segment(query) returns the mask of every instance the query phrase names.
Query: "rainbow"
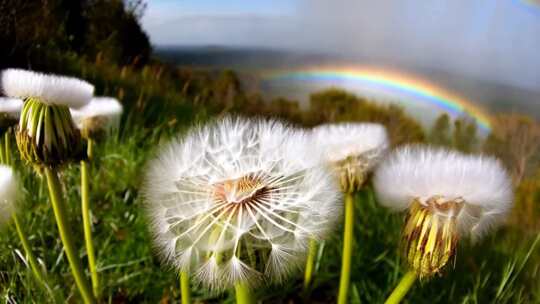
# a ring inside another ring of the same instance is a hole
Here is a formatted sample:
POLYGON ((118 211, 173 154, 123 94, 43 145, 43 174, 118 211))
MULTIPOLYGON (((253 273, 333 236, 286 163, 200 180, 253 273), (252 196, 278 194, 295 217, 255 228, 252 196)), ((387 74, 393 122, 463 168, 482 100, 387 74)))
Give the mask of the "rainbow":
POLYGON ((491 129, 491 119, 489 114, 481 108, 466 99, 426 81, 409 75, 384 69, 368 68, 319 67, 311 67, 292 70, 281 70, 265 72, 262 76, 263 81, 307 81, 311 82, 320 81, 328 82, 349 81, 353 81, 363 83, 367 85, 380 87, 385 90, 389 90, 415 97, 413 101, 421 101, 428 102, 455 116, 467 115, 473 118, 481 129, 489 132, 491 129))
POLYGON ((513 2, 520 6, 521 7, 527 10, 531 13, 536 14, 540 14, 540 0, 514 0, 513 2))
POLYGON ((538 0, 519 0, 518 2, 525 5, 530 7, 534 7, 538 8, 540 5, 540 1, 538 0))

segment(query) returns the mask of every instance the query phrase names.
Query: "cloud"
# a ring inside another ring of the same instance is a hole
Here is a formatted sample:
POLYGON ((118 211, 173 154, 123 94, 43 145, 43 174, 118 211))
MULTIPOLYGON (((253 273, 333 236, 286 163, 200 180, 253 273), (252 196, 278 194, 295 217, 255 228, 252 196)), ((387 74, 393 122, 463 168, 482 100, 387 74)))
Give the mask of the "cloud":
POLYGON ((510 0, 489 1, 475 0, 448 0, 417 1, 299 0, 295 15, 282 16, 259 14, 239 14, 184 16, 179 18, 169 17, 162 22, 144 22, 154 44, 257 46, 328 53, 357 62, 368 59, 372 61, 405 65, 412 67, 433 68, 540 91, 540 9, 510 0))

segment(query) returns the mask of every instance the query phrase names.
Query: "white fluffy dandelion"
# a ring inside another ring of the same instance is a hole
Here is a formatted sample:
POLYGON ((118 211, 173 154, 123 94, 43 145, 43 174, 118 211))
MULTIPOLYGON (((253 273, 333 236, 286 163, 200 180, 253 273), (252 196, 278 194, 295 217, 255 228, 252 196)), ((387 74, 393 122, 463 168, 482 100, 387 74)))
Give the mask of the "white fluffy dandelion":
POLYGON ((236 284, 246 284, 253 285, 263 280, 279 281, 285 278, 303 257, 309 239, 322 237, 339 217, 340 207, 339 192, 334 180, 321 165, 323 158, 310 147, 308 137, 302 131, 294 131, 276 121, 233 119, 229 118, 190 132, 186 138, 172 142, 161 151, 156 159, 149 164, 143 191, 154 227, 154 232, 165 257, 183 271, 192 271, 198 281, 212 289, 226 288, 236 284))
POLYGON ((18 120, 23 105, 23 101, 22 100, 18 98, 14 98, 0 97, 0 114, 3 114, 8 116, 13 119, 17 119, 18 120))
POLYGON ((409 215, 404 229, 405 249, 410 263, 421 276, 428 276, 438 272, 453 255, 457 241, 462 236, 479 237, 507 215, 512 205, 513 194, 510 179, 506 171, 498 160, 492 157, 468 155, 443 149, 418 146, 408 146, 395 151, 376 171, 374 180, 377 195, 381 204, 398 211, 409 209, 409 215))
MULTIPOLYGON (((13 126, 17 124, 21 111, 23 103, 21 99, 14 98, 0 97, 0 134, 5 132, 9 130, 13 126)), ((4 136, 9 136, 8 134, 4 136)))
POLYGON ((11 217, 15 209, 15 205, 17 194, 17 185, 13 170, 9 167, 4 165, 0 165, 0 226, 3 226, 11 217))
POLYGON ((105 130, 112 129, 118 126, 119 120, 123 110, 121 103, 116 98, 108 97, 95 97, 86 105, 78 109, 70 109, 73 118, 78 128, 82 130, 86 130, 89 132, 95 132, 105 130))
POLYGON ((88 103, 93 95, 94 87, 85 81, 70 77, 52 75, 17 69, 8 69, 2 71, 0 75, 1 88, 5 95, 14 98, 19 98, 24 100, 17 132, 17 143, 23 159, 31 163, 41 165, 58 165, 71 160, 77 160, 83 157, 84 148, 80 137, 80 133, 76 128, 72 120, 69 108, 78 108, 88 103))
POLYGON ((75 78, 63 76, 51 75, 30 71, 18 69, 6 69, 1 72, 0 79, 2 90, 6 96, 22 99, 36 97, 41 101, 50 105, 64 105, 73 108, 79 108, 87 104, 93 96, 94 90, 94 86, 85 81, 75 78))
POLYGON ((367 174, 382 157, 388 148, 389 142, 385 127, 379 124, 373 123, 343 123, 339 124, 327 124, 319 126, 313 129, 313 135, 317 145, 323 151, 328 162, 332 164, 338 173, 342 187, 347 193, 350 190, 357 190, 363 183, 367 174))

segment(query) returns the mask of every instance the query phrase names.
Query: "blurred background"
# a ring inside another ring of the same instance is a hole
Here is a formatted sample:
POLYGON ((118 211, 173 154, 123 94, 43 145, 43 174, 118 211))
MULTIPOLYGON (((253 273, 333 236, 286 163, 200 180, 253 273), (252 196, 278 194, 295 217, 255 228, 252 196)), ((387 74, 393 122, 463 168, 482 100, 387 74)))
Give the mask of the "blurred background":
MULTIPOLYGON (((0 5, 0 68, 17 67, 80 77, 96 84, 96 94, 118 97, 126 109, 119 131, 98 148, 104 156, 99 166, 117 169, 113 172, 97 170, 95 175, 96 233, 98 253, 106 294, 112 303, 168 303, 180 299, 174 270, 163 267, 153 253, 137 190, 143 165, 158 144, 196 123, 233 112, 245 116, 274 116, 306 128, 326 122, 369 121, 383 123, 388 129, 394 146, 409 143, 425 143, 457 149, 466 153, 485 153, 499 157, 512 175, 516 191, 516 206, 506 226, 479 244, 469 244, 459 251, 455 266, 445 276, 423 284, 409 295, 411 303, 540 303, 540 201, 540 2, 533 0, 437 0, 429 1, 295 0, 251 1, 183 0, 1 0, 0 5)), ((360 216, 357 245, 360 251, 353 276, 353 302, 381 303, 404 270, 398 250, 401 215, 391 215, 372 202, 358 206, 358 214, 371 214, 370 218, 360 216)), ((36 234, 31 238, 44 265, 56 275, 57 291, 69 299, 74 292, 62 292, 62 280, 71 280, 58 252, 49 252, 43 248, 60 248, 44 193, 26 199, 32 213, 26 220, 36 234)), ((26 268, 15 253, 18 245, 14 232, 0 238, 0 248, 10 248, 9 252, 0 253, 0 292, 8 301, 27 302, 46 298, 24 274, 26 268)), ((313 291, 313 303, 331 303, 339 273, 340 239, 328 244, 313 291)), ((281 289, 261 291, 264 302, 297 302, 298 281, 293 280, 281 289)), ((201 302, 232 302, 228 295, 210 295, 199 289, 194 296, 201 302)), ((74 214, 78 212, 76 188, 72 190, 74 214)), ((36 182, 27 177, 27 187, 38 187, 36 182)), ((66 176, 75 179, 78 172, 67 170, 66 176)))

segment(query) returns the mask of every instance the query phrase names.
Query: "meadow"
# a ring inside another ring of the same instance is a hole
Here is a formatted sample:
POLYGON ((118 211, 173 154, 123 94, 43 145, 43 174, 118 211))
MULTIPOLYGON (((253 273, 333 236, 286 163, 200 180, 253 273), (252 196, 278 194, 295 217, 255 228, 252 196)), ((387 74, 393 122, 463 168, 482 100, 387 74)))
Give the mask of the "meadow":
MULTIPOLYGON (((311 94, 308 109, 302 108, 298 101, 285 98, 269 98, 247 86, 217 53, 220 69, 210 69, 170 65, 155 57, 149 39, 140 26, 140 20, 146 4, 140 0, 112 1, 107 0, 85 1, 48 0, 36 1, 0 0, 0 69, 14 67, 78 77, 95 85, 95 95, 116 97, 122 104, 124 111, 117 129, 96 141, 89 175, 92 228, 102 303, 179 303, 181 299, 179 271, 161 261, 149 227, 149 219, 141 194, 143 177, 147 171, 147 161, 153 158, 161 145, 174 138, 184 136, 190 128, 227 115, 250 117, 271 117, 305 129, 325 123, 354 122, 375 122, 386 126, 392 149, 413 142, 454 149, 469 154, 483 153, 499 157, 511 176, 515 192, 514 208, 502 226, 478 241, 460 239, 457 253, 441 274, 415 283, 402 303, 540 303, 540 125, 533 114, 499 113, 490 117, 489 134, 481 135, 472 117, 453 117, 443 114, 429 127, 423 126, 397 104, 381 104, 338 88, 331 88, 311 94)), ((18 213, 32 249, 46 277, 47 289, 34 279, 13 222, 0 231, 0 298, 7 303, 82 303, 58 232, 45 180, 23 162, 12 137, 10 148, 23 190, 19 198, 18 213)), ((354 236, 349 303, 383 303, 408 269, 402 253, 402 231, 406 214, 391 212, 380 205, 374 192, 372 180, 368 178, 366 187, 354 196, 354 236)), ((313 283, 307 292, 303 290, 303 274, 300 269, 281 285, 262 286, 254 291, 261 303, 335 303, 339 285, 343 239, 341 222, 329 237, 320 244, 315 256, 313 283)), ((68 216, 78 255, 86 267, 88 259, 84 244, 81 210, 80 166, 71 164, 61 169, 62 186, 68 206, 68 216)), ((200 286, 192 285, 193 303, 236 303, 234 292, 211 292, 200 286)), ((280 53, 268 53, 277 61, 283 62, 280 53)), ((200 60, 198 56, 184 58, 189 62, 200 60)))
MULTIPOLYGON (((110 303, 178 303, 180 299, 178 273, 161 262, 154 246, 139 191, 146 161, 153 156, 159 145, 176 136, 181 136, 192 126, 229 113, 249 116, 258 115, 277 117, 307 127, 325 121, 376 121, 384 123, 389 129, 394 146, 409 142, 429 142, 477 152, 483 147, 473 128, 452 128, 466 130, 464 134, 446 133, 444 124, 437 126, 438 130, 424 130, 399 109, 380 106, 335 89, 312 96, 312 107, 329 107, 322 113, 334 113, 329 117, 314 117, 313 113, 305 113, 296 108, 293 101, 270 102, 266 108, 252 106, 254 97, 243 95, 231 72, 217 77, 168 70, 162 64, 149 65, 141 69, 87 61, 74 55, 48 61, 51 67, 62 67, 62 73, 81 77, 95 84, 98 95, 118 96, 126 108, 118 130, 97 143, 90 181, 94 240, 104 301, 110 303), (354 104, 361 108, 358 112, 340 110, 336 100, 354 104), (223 103, 222 95, 224 90, 230 101, 223 103), (231 88, 237 90, 231 98, 231 88)), ((406 303, 540 303, 540 235, 538 231, 538 188, 534 173, 524 176, 518 188, 516 205, 512 216, 503 227, 476 243, 465 240, 461 242, 455 259, 440 276, 417 283, 406 297, 406 303)), ((43 290, 32 277, 14 228, 10 225, 0 234, 0 248, 5 248, 0 254, 0 293, 7 303, 43 303, 51 301, 78 303, 79 297, 64 255, 44 183, 13 153, 24 185, 20 213, 32 247, 46 273, 50 291, 43 290)), ((382 303, 408 268, 400 256, 400 236, 404 215, 390 212, 379 205, 370 185, 355 196, 355 230, 350 299, 351 303, 382 303)), ((302 294, 302 273, 298 273, 281 286, 268 286, 255 291, 262 303, 330 303, 334 301, 338 286, 342 243, 341 230, 338 226, 333 236, 324 242, 317 253, 314 279, 309 297, 302 294)), ((78 165, 69 165, 62 173, 72 227, 81 258, 86 262, 80 213, 80 188, 71 186, 81 183, 78 165)), ((193 301, 205 303, 235 303, 234 293, 211 293, 200 287, 193 286, 193 301)))

